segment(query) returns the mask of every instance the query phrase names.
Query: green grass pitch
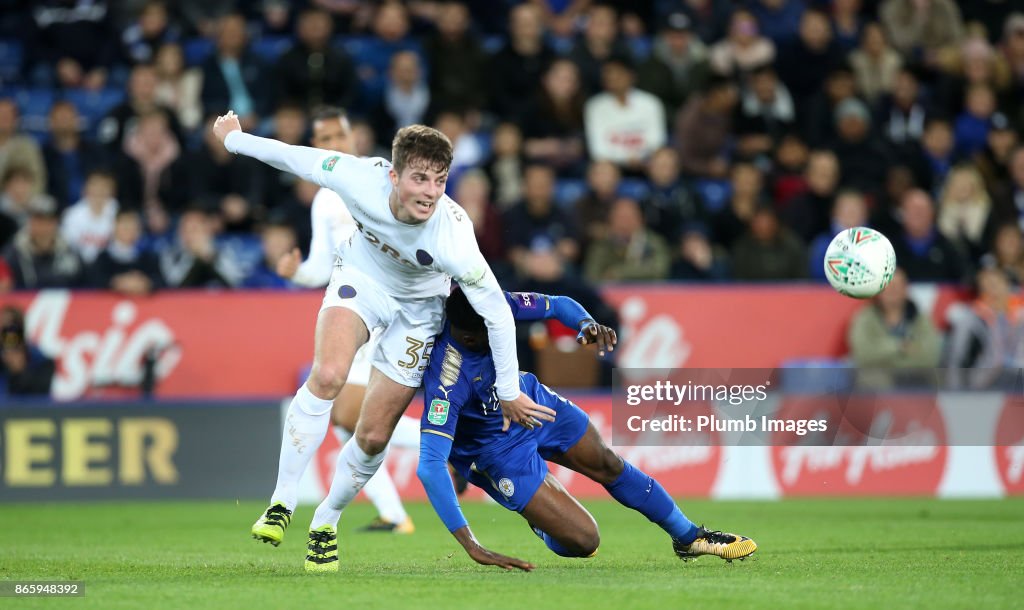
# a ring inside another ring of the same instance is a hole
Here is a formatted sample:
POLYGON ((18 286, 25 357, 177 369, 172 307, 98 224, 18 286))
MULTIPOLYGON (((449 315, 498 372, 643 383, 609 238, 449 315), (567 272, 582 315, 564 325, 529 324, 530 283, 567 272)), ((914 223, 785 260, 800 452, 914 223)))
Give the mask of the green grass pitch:
POLYGON ((558 558, 549 552, 518 516, 490 504, 466 503, 466 514, 481 541, 493 549, 535 562, 534 573, 509 573, 472 563, 425 503, 408 506, 418 528, 412 536, 354 532, 372 517, 372 509, 361 503, 348 508, 341 521, 341 573, 334 575, 306 575, 302 569, 306 529, 313 507, 299 507, 286 541, 278 549, 249 539, 249 528, 264 506, 253 502, 154 502, 71 504, 0 504, 0 580, 76 579, 87 583, 84 599, 1 599, 2 608, 179 608, 183 609, 262 608, 503 608, 557 609, 648 608, 1004 608, 1021 607, 1024 566, 1024 498, 996 501, 883 500, 792 500, 777 502, 683 501, 684 512, 699 523, 752 536, 761 546, 754 558, 730 564, 709 556, 686 564, 674 558, 665 535, 639 515, 608 501, 586 502, 601 526, 602 543, 598 556, 587 560, 558 558))

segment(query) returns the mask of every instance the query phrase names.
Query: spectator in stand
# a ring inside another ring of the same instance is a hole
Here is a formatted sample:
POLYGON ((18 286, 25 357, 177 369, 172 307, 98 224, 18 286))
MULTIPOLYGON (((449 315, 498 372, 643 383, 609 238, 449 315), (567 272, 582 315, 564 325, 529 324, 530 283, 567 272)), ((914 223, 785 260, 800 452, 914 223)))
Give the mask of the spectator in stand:
POLYGON ((1011 155, 1020 142, 1020 138, 1010 123, 1006 115, 1002 113, 994 113, 990 119, 986 142, 986 146, 974 156, 972 163, 981 173, 985 182, 986 189, 997 199, 1010 189, 1011 181, 1009 167, 1011 155))
POLYGON ((49 394, 56 368, 53 360, 45 356, 36 346, 29 343, 25 335, 24 318, 22 311, 12 306, 5 306, 0 311, 0 396, 17 396, 36 395, 45 396, 49 394))
POLYGON ((49 114, 49 138, 43 149, 43 155, 48 171, 48 184, 47 191, 57 200, 60 207, 64 208, 81 198, 83 185, 89 172, 103 165, 105 156, 101 148, 94 143, 84 140, 79 129, 80 117, 75 106, 69 101, 57 101, 51 106, 49 114))
POLYGON ((998 106, 1014 107, 1018 94, 1011 89, 1012 78, 1008 64, 984 38, 981 33, 974 33, 962 42, 955 53, 951 53, 936 84, 938 101, 949 111, 955 113, 962 109, 967 91, 978 84, 991 88, 998 106))
POLYGON ((828 228, 830 215, 840 182, 840 167, 837 158, 833 152, 828 150, 816 150, 810 154, 805 172, 807 191, 794 197, 786 207, 783 218, 785 222, 802 240, 809 241, 828 228))
POLYGON ((82 283, 83 267, 81 259, 59 233, 59 216, 55 200, 47 195, 37 195, 32 200, 29 210, 29 218, 7 249, 6 260, 12 272, 15 289, 36 290, 47 288, 74 288, 82 283))
MULTIPOLYGON (((1010 72, 1013 88, 1019 92, 1024 86, 1024 13, 1015 12, 1005 21, 1001 46, 1001 53, 1007 63, 1010 72)), ((1021 123, 1022 111, 1018 110, 1015 116, 1011 120, 1016 123, 1021 123)))
POLYGON ((200 104, 200 93, 202 86, 202 74, 199 69, 186 66, 182 47, 176 43, 165 43, 156 50, 155 65, 158 79, 155 96, 158 103, 171 110, 178 122, 185 130, 192 131, 199 127, 202 121, 202 108, 200 104))
MULTIPOLYGON (((275 110, 272 120, 272 137, 286 144, 304 146, 308 144, 306 136, 309 127, 305 110, 298 103, 286 102, 275 110)), ((254 207, 258 208, 264 205, 271 206, 288 198, 292 192, 297 178, 294 174, 263 164, 259 164, 260 179, 263 186, 258 199, 252 200, 248 196, 256 196, 251 191, 244 198, 254 207)))
MULTIPOLYGON (((13 227, 15 232, 27 222, 30 207, 34 199, 43 195, 33 194, 34 176, 30 169, 24 166, 12 165, 6 168, 0 180, 0 212, 13 222, 13 227)), ((11 226, 10 221, 6 225, 11 226)), ((0 244, 4 240, 0 238, 0 244)))
POLYGON ((32 137, 19 133, 20 111, 13 98, 0 98, 0 175, 3 175, 9 166, 20 166, 26 168, 31 172, 32 182, 32 193, 42 193, 47 181, 47 167, 44 161, 39 144, 32 137))
POLYGON ((209 112, 223 112, 229 109, 239 116, 243 129, 249 131, 258 125, 261 118, 269 114, 274 84, 268 77, 268 72, 260 59, 249 49, 244 16, 238 13, 229 13, 218 20, 215 52, 202 63, 203 80, 201 97, 203 108, 209 112))
POLYGON ((256 289, 286 289, 296 287, 288 280, 275 272, 277 261, 294 249, 297 244, 295 231, 288 223, 281 221, 272 221, 265 223, 260 231, 261 250, 262 256, 259 265, 244 278, 241 288, 256 289))
POLYGON ((866 105, 855 97, 845 100, 837 107, 835 116, 838 137, 830 147, 834 150, 840 165, 841 185, 859 189, 873 199, 880 194, 888 169, 892 165, 894 158, 883 141, 872 135, 869 110, 866 105))
POLYGON ((650 187, 650 191, 642 206, 647 227, 660 235, 669 243, 677 243, 684 227, 693 223, 706 221, 706 213, 700 200, 687 186, 681 178, 678 154, 673 148, 665 147, 655 151, 647 165, 647 177, 650 187))
POLYGON ((752 14, 756 19, 762 33, 778 47, 787 43, 797 36, 802 15, 806 12, 807 8, 804 0, 754 0, 748 3, 752 14))
POLYGON ((996 194, 996 198, 994 202, 993 220, 1000 224, 1011 223, 1017 224, 1024 229, 1024 146, 1018 145, 1011 153, 1009 159, 1009 168, 1010 182, 1006 189, 996 194))
POLYGON ((277 60, 275 80, 277 84, 276 97, 279 104, 286 101, 299 104, 307 110, 327 103, 349 108, 353 106, 359 92, 359 83, 353 61, 343 50, 330 46, 333 32, 333 22, 330 14, 323 10, 310 7, 299 14, 296 29, 296 43, 277 60))
POLYGON ((997 110, 995 94, 990 86, 985 84, 971 85, 966 94, 964 111, 957 116, 954 125, 954 157, 958 160, 971 157, 983 148, 986 144, 988 128, 992 118, 997 110))
POLYGON ((13 276, 10 268, 6 260, 0 257, 0 294, 9 293, 13 288, 13 276))
POLYGON ((107 147, 110 156, 119 154, 123 151, 126 137, 135 127, 141 116, 158 112, 163 112, 167 114, 170 128, 180 144, 182 142, 180 125, 172 110, 161 103, 156 95, 159 81, 156 69, 152 64, 139 64, 132 68, 128 85, 128 98, 122 103, 114 107, 108 115, 100 121, 97 130, 97 141, 107 147))
POLYGON ((927 313, 921 310, 908 295, 908 281, 904 270, 897 268, 889 285, 867 305, 858 311, 852 320, 847 333, 847 340, 854 365, 861 370, 857 376, 859 386, 880 389, 924 383, 934 375, 933 370, 939 363, 941 355, 941 336, 927 313))
POLYGON ((620 169, 609 161, 595 161, 588 167, 586 180, 587 192, 573 204, 576 223, 581 232, 581 251, 586 251, 591 243, 606 236, 608 216, 612 205, 618 194, 622 179, 620 169))
POLYGON ((830 10, 830 18, 833 34, 838 45, 842 52, 846 54, 853 50, 861 40, 865 29, 867 27, 862 16, 862 0, 832 0, 830 10))
POLYGON ((428 66, 435 67, 429 71, 429 83, 431 99, 435 107, 462 112, 480 111, 486 107, 488 94, 485 82, 488 58, 471 28, 469 9, 462 1, 444 0, 439 5, 435 24, 438 31, 428 39, 424 46, 428 66))
POLYGON ((826 278, 823 263, 827 249, 831 241, 839 232, 855 227, 866 226, 868 222, 868 209, 866 200, 860 192, 853 190, 844 190, 837 195, 831 214, 831 222, 828 230, 819 234, 810 242, 808 266, 809 270, 809 277, 824 282, 826 278))
POLYGON ((674 261, 671 268, 671 278, 677 280, 700 282, 723 282, 730 279, 730 271, 728 257, 725 251, 719 246, 714 244, 709 240, 706 230, 695 224, 683 232, 678 249, 679 258, 674 261))
POLYGON ((766 166, 770 164, 771 152, 776 149, 783 135, 792 130, 796 123, 796 107, 793 99, 786 87, 778 78, 770 64, 754 69, 748 80, 742 94, 735 123, 735 128, 737 139, 737 150, 742 157, 749 159, 757 159, 766 166))
POLYGON ((499 118, 504 119, 516 116, 519 106, 519 100, 528 99, 536 93, 543 74, 556 55, 544 40, 543 13, 532 2, 515 5, 509 12, 509 37, 507 42, 492 58, 488 68, 491 108, 499 118))
POLYGON ((453 146, 453 156, 451 165, 449 169, 448 181, 453 187, 464 171, 479 166, 482 162, 486 153, 478 137, 470 129, 465 116, 461 113, 452 111, 442 111, 436 117, 434 127, 450 139, 453 146))
POLYGON ((64 211, 61 222, 61 234, 66 242, 73 248, 86 265, 91 264, 106 247, 113 234, 116 214, 119 208, 118 202, 115 198, 116 186, 114 175, 104 171, 93 171, 87 177, 83 191, 83 198, 64 211))
POLYGON ((988 389, 1016 390, 1020 371, 1024 364, 1024 309, 1020 298, 1013 294, 1007 277, 999 269, 985 268, 976 274, 977 299, 970 305, 951 312, 947 371, 949 384, 953 387, 973 390, 988 389))
POLYGON ((585 95, 590 96, 596 95, 601 89, 604 82, 603 72, 605 64, 614 57, 624 57, 628 55, 629 50, 619 36, 618 14, 615 8, 608 4, 596 3, 589 6, 582 35, 577 40, 568 56, 579 68, 581 85, 585 95))
POLYGON ((584 107, 584 125, 588 150, 591 159, 612 161, 629 173, 641 173, 648 156, 667 142, 666 119, 661 101, 654 95, 634 87, 634 75, 632 63, 626 56, 609 58, 603 65, 602 72, 604 91, 590 98, 584 107))
POLYGON ((807 261, 807 254, 803 244, 795 234, 781 223, 774 209, 767 204, 757 209, 750 220, 748 232, 733 245, 731 258, 736 279, 748 281, 771 281, 800 279, 806 277, 807 261))
POLYGON ((38 0, 32 3, 31 22, 27 24, 26 40, 30 41, 27 51, 28 79, 35 86, 45 87, 101 89, 106 85, 109 68, 113 65, 117 52, 117 37, 112 28, 109 3, 103 0, 38 0))
POLYGON ((667 117, 674 117, 686 101, 694 94, 704 89, 710 73, 707 48, 692 28, 692 20, 684 13, 678 12, 667 16, 654 40, 651 56, 639 66, 637 74, 637 87, 657 95, 664 105, 667 117))
POLYGON ((827 76, 839 65, 843 62, 844 54, 833 38, 832 30, 827 16, 819 10, 807 9, 800 18, 799 37, 780 48, 776 64, 781 80, 786 84, 800 110, 806 110, 811 99, 827 76))
POLYGON ((972 260, 978 260, 991 241, 993 228, 990 224, 990 215, 992 210, 991 199, 977 170, 969 164, 962 164, 951 170, 942 189, 939 201, 937 226, 940 232, 972 260))
MULTIPOLYGON (((267 189, 261 164, 248 157, 229 153, 213 133, 212 126, 215 116, 209 116, 202 131, 204 146, 197 151, 188 153, 184 161, 188 200, 198 202, 210 209, 218 207, 222 198, 230 194, 239 194, 248 201, 261 201, 262 193, 267 189)), ((267 202, 273 206, 278 202, 267 202)))
POLYGON ((870 225, 887 236, 899 234, 902 230, 899 208, 905 194, 911 190, 918 187, 912 169, 905 165, 895 165, 889 168, 882 196, 876 201, 871 213, 870 225))
POLYGON ((925 129, 928 113, 924 97, 917 77, 910 68, 902 68, 897 72, 891 93, 882 97, 878 105, 877 120, 881 133, 893 148, 894 152, 901 160, 912 161, 918 153, 925 129))
POLYGON ((167 5, 163 0, 148 0, 142 7, 135 22, 121 32, 122 57, 130 64, 151 63, 155 61, 158 48, 165 44, 178 42, 181 37, 180 29, 170 21, 167 5))
POLYGON ((733 9, 732 4, 710 0, 670 0, 666 2, 655 2, 656 13, 658 17, 657 22, 664 22, 673 14, 681 12, 686 14, 690 20, 693 31, 703 43, 710 45, 718 41, 726 35, 733 9))
POLYGON ((587 280, 594 283, 610 281, 658 281, 668 278, 671 261, 670 249, 662 237, 646 228, 641 207, 636 200, 622 196, 614 202, 609 215, 608 232, 605 238, 595 241, 586 252, 584 274, 587 280))
POLYGON ((731 167, 730 197, 725 207, 710 220, 715 242, 731 250, 736 243, 747 231, 757 209, 769 203, 764 192, 764 176, 757 166, 749 162, 739 162, 731 167))
POLYGON ((128 196, 124 198, 130 202, 140 201, 143 206, 160 208, 169 213, 176 213, 184 207, 187 193, 181 186, 187 182, 186 168, 180 147, 170 127, 168 113, 161 111, 156 111, 139 117, 138 125, 126 135, 124 148, 126 156, 134 162, 131 175, 123 172, 118 178, 120 186, 128 196))
POLYGON ((145 296, 165 286, 158 259, 154 253, 143 248, 141 244, 142 232, 142 222, 138 210, 122 209, 117 211, 111 240, 98 255, 87 271, 89 285, 98 289, 110 290, 128 296, 145 296))
POLYGON ((916 181, 933 193, 937 193, 954 163, 954 140, 952 127, 947 119, 936 117, 926 121, 919 155, 911 159, 915 174, 916 181))
POLYGON ((487 172, 493 186, 494 200, 501 210, 509 209, 522 199, 523 195, 522 177, 525 164, 522 135, 518 126, 514 123, 506 122, 498 125, 495 129, 492 136, 492 155, 486 166, 487 172))
POLYGON ((228 288, 238 286, 245 276, 245 272, 237 262, 218 250, 215 244, 215 228, 214 221, 205 209, 194 207, 185 210, 180 217, 177 229, 177 238, 173 244, 159 251, 160 269, 169 286, 177 288, 201 288, 205 287, 228 288))
POLYGON ((805 174, 810 152, 806 144, 797 133, 791 132, 783 136, 778 146, 775 150, 770 181, 771 197, 776 208, 782 214, 785 221, 787 208, 795 197, 807 190, 808 186, 805 174))
POLYGON ((472 169, 462 174, 456 187, 455 198, 463 208, 471 219, 481 252, 493 268, 505 258, 504 239, 502 229, 500 214, 491 200, 491 185, 486 173, 478 169, 472 169))
POLYGON ((683 108, 677 117, 675 131, 675 144, 680 157, 680 164, 685 174, 693 177, 723 179, 729 174, 728 150, 732 131, 732 117, 738 98, 736 86, 726 78, 717 77, 710 79, 706 90, 702 95, 692 98, 683 108))
POLYGON ((844 61, 832 70, 827 77, 823 88, 814 94, 804 108, 799 110, 798 114, 803 117, 802 136, 811 147, 819 148, 829 144, 836 138, 835 113, 839 104, 845 100, 856 97, 856 83, 852 68, 844 61))
POLYGON ((905 194, 900 205, 900 213, 902 225, 900 234, 889 234, 897 257, 911 282, 960 282, 966 279, 969 271, 968 264, 963 255, 937 228, 935 222, 935 209, 931 198, 924 190, 912 189, 905 194))
POLYGON ((748 11, 741 8, 733 12, 730 21, 728 37, 718 41, 711 47, 709 58, 711 68, 717 75, 729 77, 742 77, 754 67, 774 62, 776 55, 775 45, 766 37, 760 35, 756 18, 748 11))
POLYGON ((521 119, 524 138, 524 154, 529 161, 551 164, 561 174, 581 175, 586 158, 583 135, 585 98, 580 88, 578 70, 575 64, 567 59, 558 59, 553 62, 544 74, 541 90, 528 106, 521 119))
POLYGON ((896 82, 897 74, 903 65, 902 57, 889 44, 882 26, 875 21, 865 24, 861 37, 860 46, 849 54, 849 61, 854 71, 857 85, 857 92, 870 104, 874 104, 884 96, 892 92, 896 82))
POLYGON ((430 92, 425 79, 418 55, 411 51, 399 51, 392 56, 383 98, 374 113, 374 131, 383 139, 390 141, 398 129, 416 123, 423 123, 426 119, 430 104, 430 92))
POLYGON ((885 27, 894 47, 906 58, 922 62, 929 67, 937 66, 940 52, 954 47, 963 38, 963 25, 960 12, 954 0, 884 0, 879 7, 879 19, 885 27))
POLYGON ((990 251, 981 258, 981 268, 996 268, 1003 272, 1011 282, 1016 290, 1024 285, 1024 234, 1019 226, 1014 223, 1000 225, 995 229, 990 251))
POLYGON ((580 248, 576 228, 569 217, 553 203, 555 173, 550 167, 538 164, 527 165, 524 175, 524 200, 504 214, 502 221, 508 241, 508 252, 510 260, 521 274, 529 268, 532 255, 549 252, 556 253, 560 261, 572 263, 578 259, 580 248))

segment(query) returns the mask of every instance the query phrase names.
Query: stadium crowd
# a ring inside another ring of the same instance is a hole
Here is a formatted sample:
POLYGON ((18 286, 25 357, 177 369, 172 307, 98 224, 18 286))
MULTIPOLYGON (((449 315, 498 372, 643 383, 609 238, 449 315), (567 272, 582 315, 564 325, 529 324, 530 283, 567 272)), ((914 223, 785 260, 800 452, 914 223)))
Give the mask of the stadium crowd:
MULTIPOLYGON (((223 149, 208 127, 215 116, 233 108, 247 130, 294 144, 308 144, 310 111, 325 104, 347 110, 360 155, 387 155, 394 131, 413 122, 434 125, 453 141, 456 153, 447 190, 473 217, 481 248, 506 287, 569 295, 609 319, 593 287, 605 281, 823 281, 822 255, 833 234, 845 227, 868 224, 890 236, 906 281, 970 284, 993 268, 1011 290, 1024 279, 1024 14, 1001 0, 616 0, 291 0, 122 0, 2 0, 0 26, 0 291, 61 287, 110 289, 134 296, 171 288, 293 288, 273 271, 280 255, 309 245, 311 201, 318 187, 223 149)), ((899 327, 899 307, 878 305, 875 321, 860 320, 863 331, 899 327)))

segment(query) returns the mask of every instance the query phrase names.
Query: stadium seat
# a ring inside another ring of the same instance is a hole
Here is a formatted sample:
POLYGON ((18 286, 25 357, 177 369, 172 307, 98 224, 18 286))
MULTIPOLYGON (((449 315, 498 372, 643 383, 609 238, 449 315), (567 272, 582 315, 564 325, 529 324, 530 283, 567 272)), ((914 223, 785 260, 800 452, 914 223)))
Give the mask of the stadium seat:
POLYGON ((492 55, 498 53, 505 43, 505 38, 500 35, 487 35, 481 41, 481 45, 484 52, 492 55))
POLYGON ((56 97, 54 90, 47 88, 14 87, 0 91, 0 97, 12 97, 18 105, 21 115, 21 125, 24 130, 41 141, 45 139, 48 129, 48 112, 56 97))
POLYGON ((83 129, 90 137, 95 135, 96 126, 112 109, 123 101, 125 97, 125 91, 121 89, 107 88, 98 91, 78 90, 71 90, 65 95, 66 99, 75 105, 84 120, 83 129))
POLYGON ((183 50, 185 61, 188 66, 197 66, 203 63, 207 57, 213 53, 215 48, 214 42, 207 38, 195 38, 184 41, 183 50))
POLYGON ((635 178, 625 178, 620 183, 618 190, 620 196, 631 198, 640 201, 646 199, 650 192, 650 186, 647 180, 635 178))
POLYGON ((701 198, 707 211, 713 213, 722 210, 728 201, 730 194, 730 187, 728 181, 721 180, 701 179, 697 179, 693 184, 695 190, 701 198))
POLYGON ((18 80, 20 75, 23 58, 23 49, 22 45, 19 41, 12 39, 0 39, 0 84, 12 83, 18 80))
POLYGON ((781 391, 788 393, 801 394, 823 394, 848 391, 852 388, 854 380, 854 370, 850 362, 845 359, 833 358, 796 358, 783 361, 780 373, 781 379, 781 391))
POLYGON ((555 201, 558 206, 563 209, 570 208, 575 202, 586 194, 588 188, 584 179, 560 179, 555 182, 554 195, 555 201))
POLYGON ((653 39, 650 37, 644 36, 630 37, 627 41, 631 53, 637 61, 643 61, 649 58, 653 48, 653 39))
POLYGON ((292 38, 288 36, 271 36, 267 35, 253 41, 251 48, 254 53, 261 59, 270 64, 276 63, 279 57, 289 50, 292 46, 292 38))

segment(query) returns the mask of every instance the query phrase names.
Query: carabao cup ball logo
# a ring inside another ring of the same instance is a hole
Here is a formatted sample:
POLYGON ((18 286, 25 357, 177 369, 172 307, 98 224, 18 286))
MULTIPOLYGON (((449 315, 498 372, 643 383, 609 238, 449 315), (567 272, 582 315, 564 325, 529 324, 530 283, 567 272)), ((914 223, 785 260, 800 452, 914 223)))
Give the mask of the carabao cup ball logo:
POLYGON ((825 274, 831 286, 841 294, 855 298, 870 298, 882 291, 892 279, 896 267, 895 253, 891 243, 882 233, 866 227, 855 227, 841 232, 834 237, 827 250, 823 261, 825 274))

